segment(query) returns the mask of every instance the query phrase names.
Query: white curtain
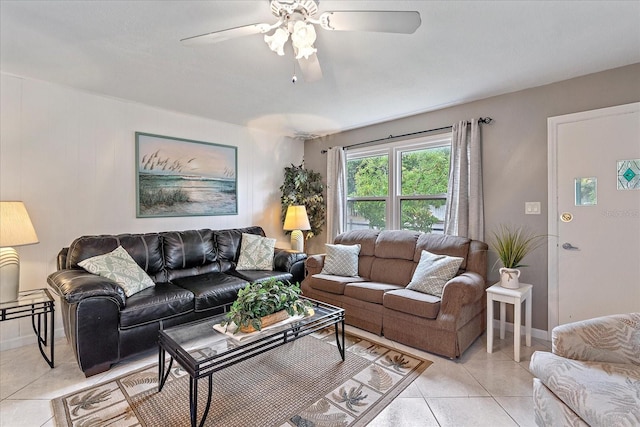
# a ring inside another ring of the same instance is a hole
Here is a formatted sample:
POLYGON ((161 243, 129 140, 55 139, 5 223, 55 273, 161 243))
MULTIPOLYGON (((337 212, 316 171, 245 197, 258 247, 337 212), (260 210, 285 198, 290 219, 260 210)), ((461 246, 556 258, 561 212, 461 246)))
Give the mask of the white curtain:
POLYGON ((346 184, 345 159, 344 151, 342 147, 330 147, 327 152, 327 222, 326 237, 327 243, 333 243, 334 238, 345 230, 345 207, 346 193, 345 188, 346 184))
POLYGON ((480 127, 477 119, 473 119, 469 122, 462 121, 453 125, 452 134, 451 159, 445 225, 445 234, 461 236, 484 241, 484 218, 480 127))

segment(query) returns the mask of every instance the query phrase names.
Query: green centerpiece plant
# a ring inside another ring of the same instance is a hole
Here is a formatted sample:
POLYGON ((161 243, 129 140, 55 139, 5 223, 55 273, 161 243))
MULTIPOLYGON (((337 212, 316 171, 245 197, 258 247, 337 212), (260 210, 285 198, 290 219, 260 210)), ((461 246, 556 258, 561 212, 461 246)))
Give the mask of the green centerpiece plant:
POLYGON ((547 235, 538 235, 521 226, 517 227, 508 225, 500 225, 497 230, 492 233, 492 238, 490 242, 491 247, 495 250, 498 256, 498 261, 502 263, 503 267, 499 269, 502 286, 508 288, 519 288, 519 281, 520 271, 517 267, 526 267, 522 262, 525 256, 543 244, 546 239, 547 235))
MULTIPOLYGON (((310 315, 312 311, 311 304, 307 301, 300 299, 300 284, 293 284, 272 278, 262 282, 250 283, 238 292, 237 299, 232 305, 224 320, 221 324, 227 327, 233 322, 237 327, 236 332, 251 332, 255 330, 260 331, 265 324, 264 317, 280 313, 285 317, 297 315, 310 315)), ((285 320, 279 316, 279 320, 285 320)))

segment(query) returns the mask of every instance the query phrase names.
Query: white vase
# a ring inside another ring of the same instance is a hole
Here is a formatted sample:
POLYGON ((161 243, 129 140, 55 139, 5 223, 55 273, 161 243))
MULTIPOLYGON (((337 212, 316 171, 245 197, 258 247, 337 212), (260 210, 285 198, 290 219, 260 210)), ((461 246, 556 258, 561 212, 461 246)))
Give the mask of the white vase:
POLYGON ((499 269, 500 277, 500 282, 501 286, 506 288, 513 289, 519 289, 519 282, 520 270, 517 269, 505 268, 504 267, 499 269))

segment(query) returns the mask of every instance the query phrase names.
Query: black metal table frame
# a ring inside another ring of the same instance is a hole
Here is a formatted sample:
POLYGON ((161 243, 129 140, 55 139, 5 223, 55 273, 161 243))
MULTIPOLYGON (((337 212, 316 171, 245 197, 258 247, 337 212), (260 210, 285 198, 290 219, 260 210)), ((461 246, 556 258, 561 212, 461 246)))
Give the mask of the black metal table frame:
MULTIPOLYGON (((213 390, 212 375, 216 372, 325 328, 334 325, 336 343, 343 362, 345 358, 345 337, 344 310, 318 301, 306 298, 314 305, 314 309, 329 307, 334 310, 309 321, 302 320, 289 324, 287 328, 270 334, 267 332, 265 336, 245 344, 240 344, 236 347, 196 363, 186 350, 176 343, 161 330, 159 336, 159 381, 158 392, 161 391, 169 375, 174 359, 189 374, 190 404, 191 427, 203 426, 209 412, 213 390), (199 425, 197 421, 198 379, 208 377, 208 395, 204 411, 199 425), (170 360, 167 368, 165 358, 169 352, 170 360), (340 323, 341 333, 337 330, 340 323)), ((206 322, 209 320, 200 320, 191 324, 206 322)))
POLYGON ((44 292, 49 300, 21 304, 11 307, 4 307, 0 308, 0 321, 10 320, 27 317, 31 317, 32 328, 37 338, 38 347, 42 356, 51 368, 54 368, 54 337, 55 329, 54 324, 55 306, 54 301, 48 289, 47 288, 19 292, 21 296, 29 295, 35 292, 44 292), (49 347, 49 358, 45 353, 43 349, 43 345, 49 347), (49 316, 45 316, 48 312, 49 316))

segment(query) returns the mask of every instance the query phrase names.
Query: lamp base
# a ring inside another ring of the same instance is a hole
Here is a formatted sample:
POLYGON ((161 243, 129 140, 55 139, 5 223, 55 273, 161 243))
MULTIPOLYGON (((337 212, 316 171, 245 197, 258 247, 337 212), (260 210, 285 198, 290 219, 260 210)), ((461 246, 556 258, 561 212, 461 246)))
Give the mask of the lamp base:
POLYGON ((0 303, 15 301, 18 299, 19 287, 19 257, 17 252, 14 248, 8 247, 0 248, 0 303))
POLYGON ((291 249, 300 252, 304 252, 304 236, 301 230, 293 230, 291 233, 291 249))

